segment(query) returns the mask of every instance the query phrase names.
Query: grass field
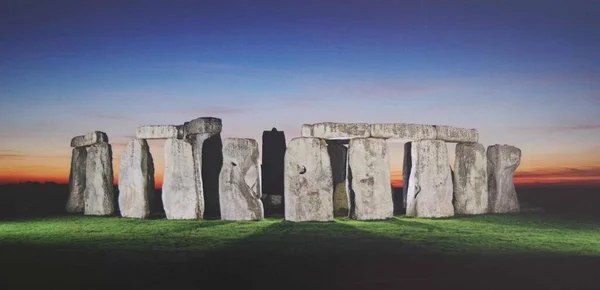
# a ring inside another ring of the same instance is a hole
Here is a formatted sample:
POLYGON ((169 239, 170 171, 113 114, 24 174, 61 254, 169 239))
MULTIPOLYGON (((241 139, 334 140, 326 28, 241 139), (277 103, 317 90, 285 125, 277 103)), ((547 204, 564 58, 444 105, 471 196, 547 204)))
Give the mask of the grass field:
POLYGON ((268 219, 258 222, 141 220, 118 218, 72 216, 37 219, 0 221, 0 283, 16 286, 31 283, 54 287, 90 288, 94 285, 124 283, 121 285, 144 284, 143 289, 153 288, 168 289, 176 285, 190 285, 194 288, 241 286, 246 288, 311 289, 405 289, 409 286, 418 289, 455 286, 464 289, 597 289, 600 279, 600 228, 598 220, 559 219, 540 214, 521 214, 460 217, 433 220, 399 217, 386 221, 363 222, 343 219, 325 223, 293 223, 277 219, 268 219))

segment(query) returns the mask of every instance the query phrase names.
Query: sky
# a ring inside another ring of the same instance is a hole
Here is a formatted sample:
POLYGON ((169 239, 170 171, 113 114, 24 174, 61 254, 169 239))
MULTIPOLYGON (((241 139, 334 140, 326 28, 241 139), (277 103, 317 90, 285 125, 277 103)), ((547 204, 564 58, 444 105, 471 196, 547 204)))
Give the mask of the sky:
MULTIPOLYGON (((311 1, 23 1, 7 0, 0 2, 0 184, 30 180, 68 182, 71 153, 70 138, 92 131, 106 131, 113 147, 115 183, 118 175, 120 155, 138 125, 177 124, 199 117, 217 117, 223 119, 223 138, 243 137, 261 140, 262 132, 274 127, 285 132, 287 141, 300 135, 301 124, 321 122, 407 123, 440 124, 478 129, 482 145, 507 144, 521 148, 523 156, 515 175, 515 183, 600 182, 600 32, 600 1, 585 0, 506 1, 311 1)), ((402 140, 390 143, 390 163, 394 185, 401 184, 402 140)), ((164 169, 163 140, 149 142, 156 166, 156 183, 160 186, 164 169)), ((449 144, 449 164, 453 164, 454 145, 449 144)))

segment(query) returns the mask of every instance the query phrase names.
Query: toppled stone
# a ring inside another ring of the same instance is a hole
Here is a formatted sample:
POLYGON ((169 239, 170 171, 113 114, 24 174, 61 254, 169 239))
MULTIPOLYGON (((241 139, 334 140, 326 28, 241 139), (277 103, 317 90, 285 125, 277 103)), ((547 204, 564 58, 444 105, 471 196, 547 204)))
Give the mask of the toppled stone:
POLYGON ((189 135, 188 139, 192 146, 194 168, 198 197, 202 210, 204 218, 216 218, 220 217, 219 184, 219 177, 223 162, 222 141, 219 133, 202 133, 198 134, 189 135))
POLYGON ((393 217, 394 208, 391 187, 391 176, 388 158, 388 147, 385 139, 365 138, 359 138, 350 141, 348 153, 349 167, 352 174, 352 179, 350 185, 353 201, 351 205, 351 218, 359 220, 376 220, 387 219, 393 217))
POLYGON ((261 195, 259 163, 258 164, 259 152, 258 144, 255 139, 235 138, 226 138, 223 143, 223 166, 220 173, 219 183, 219 191, 221 219, 226 220, 261 220, 264 216, 264 210, 263 205, 260 199, 261 195))
POLYGON ((278 131, 274 128, 270 131, 264 131, 262 135, 262 165, 261 169, 262 183, 261 182, 262 190, 262 194, 283 196, 284 187, 283 183, 284 177, 284 159, 286 148, 286 141, 284 131, 278 131))
POLYGON ((475 129, 460 128, 456 127, 441 125, 435 125, 436 133, 436 140, 442 140, 448 142, 465 142, 474 143, 478 142, 479 135, 477 130, 475 129))
POLYGON ((485 148, 482 144, 476 143, 460 143, 456 145, 455 154, 455 161, 453 178, 454 204, 455 214, 464 214, 468 215, 483 214, 487 213, 488 203, 487 161, 485 148))
POLYGON ((85 147, 77 147, 72 149, 72 156, 69 180, 69 195, 66 206, 66 211, 70 213, 83 213, 85 204, 84 199, 84 195, 86 184, 86 167, 87 151, 85 147))
POLYGON ((430 218, 439 217, 446 217, 454 215, 454 210, 452 202, 453 196, 453 188, 447 150, 445 142, 440 140, 422 140, 412 142, 411 149, 411 164, 410 175, 408 183, 406 216, 430 218))
POLYGON ((108 143, 109 141, 106 133, 99 131, 96 131, 88 133, 87 134, 74 137, 71 141, 71 147, 84 147, 91 146, 97 144, 104 143, 108 143))
POLYGON ((154 196, 154 171, 153 160, 146 140, 131 140, 121 155, 118 188, 119 186, 119 195, 118 199, 121 216, 132 218, 147 218, 151 213, 152 203, 154 196))
POLYGON ((183 135, 187 138, 189 135, 207 133, 211 133, 215 134, 217 133, 221 133, 222 129, 222 121, 220 118, 208 117, 201 117, 184 123, 183 128, 183 135))
POLYGON ((488 201, 488 211, 491 213, 512 213, 521 211, 516 191, 513 180, 514 172, 520 163, 522 153, 520 149, 516 147, 508 145, 501 145, 498 144, 487 147, 487 160, 488 190, 489 194, 488 201))
POLYGON ((324 123, 308 124, 303 124, 301 131, 301 137, 313 137, 325 139, 341 139, 364 138, 370 137, 370 133, 369 124, 363 123, 345 123, 323 122, 324 123))
POLYGON ((86 185, 84 193, 84 215, 94 215, 105 216, 114 214, 115 210, 113 178, 112 155, 111 144, 103 143, 87 147, 86 170, 86 185))
POLYGON ((350 208, 349 194, 347 187, 348 148, 342 144, 334 141, 327 141, 327 149, 329 154, 332 170, 333 185, 334 197, 333 195, 334 216, 349 216, 350 208))
POLYGON ((286 220, 298 222, 303 221, 333 221, 333 189, 331 164, 325 141, 317 138, 303 137, 291 139, 288 145, 285 156, 285 176, 284 185, 285 215, 286 220))
POLYGON ((162 192, 162 199, 165 212, 167 219, 201 219, 204 208, 202 201, 198 194, 195 174, 194 161, 191 144, 185 140, 173 139, 167 139, 164 144, 165 160, 165 165, 164 178, 162 192))
POLYGON ((414 141, 423 140, 434 140, 436 137, 436 130, 434 126, 430 125, 417 124, 399 123, 383 123, 379 124, 370 124, 370 131, 371 137, 376 138, 381 138, 402 139, 414 141))
POLYGON ((181 139, 183 138, 183 126, 167 125, 146 125, 136 128, 136 139, 168 139, 172 138, 181 139))

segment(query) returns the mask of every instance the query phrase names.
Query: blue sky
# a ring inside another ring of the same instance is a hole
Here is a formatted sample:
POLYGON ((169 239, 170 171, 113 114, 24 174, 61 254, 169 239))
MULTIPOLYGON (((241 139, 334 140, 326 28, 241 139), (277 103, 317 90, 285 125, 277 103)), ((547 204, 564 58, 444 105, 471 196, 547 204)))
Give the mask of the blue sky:
MULTIPOLYGON (((599 168, 600 117, 600 1, 126 1, 3 1, 0 6, 0 172, 26 172, 31 169, 63 173, 69 162, 71 137, 95 130, 107 131, 115 147, 116 158, 137 126, 144 124, 178 124, 203 115, 223 118, 225 136, 260 138, 262 131, 274 127, 285 130, 288 139, 298 135, 301 124, 326 121, 353 122, 399 122, 454 125, 479 129, 482 144, 506 143, 520 147, 524 152, 523 168, 575 168, 595 170, 599 168)), ((393 145, 397 156, 401 146, 393 145)))

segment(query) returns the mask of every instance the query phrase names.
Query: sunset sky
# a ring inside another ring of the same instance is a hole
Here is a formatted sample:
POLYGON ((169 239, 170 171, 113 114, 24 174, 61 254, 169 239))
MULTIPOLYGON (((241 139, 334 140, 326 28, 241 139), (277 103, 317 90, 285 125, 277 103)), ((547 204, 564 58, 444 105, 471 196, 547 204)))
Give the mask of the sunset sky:
MULTIPOLYGON (((285 132, 287 140, 299 136, 301 124, 327 121, 376 123, 395 122, 451 125, 479 129, 482 144, 510 144, 522 149, 523 157, 515 179, 515 183, 600 182, 600 1, 351 1, 51 1, 11 1, 0 2, 0 184, 30 180, 67 182, 69 172, 72 137, 96 130, 107 132, 113 148, 115 177, 118 173, 120 154, 138 126, 146 124, 177 124, 206 115, 223 119, 223 137, 246 137, 260 139, 263 131, 274 127, 285 132)), ((395 183, 401 181, 402 141, 391 144, 391 166, 395 183)), ((161 184, 164 167, 162 141, 150 141, 157 174, 157 185, 161 184)), ((450 156, 453 163, 454 146, 449 144, 450 156)))

